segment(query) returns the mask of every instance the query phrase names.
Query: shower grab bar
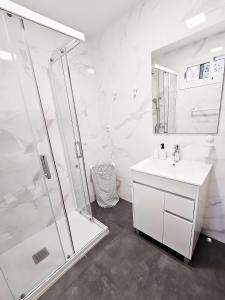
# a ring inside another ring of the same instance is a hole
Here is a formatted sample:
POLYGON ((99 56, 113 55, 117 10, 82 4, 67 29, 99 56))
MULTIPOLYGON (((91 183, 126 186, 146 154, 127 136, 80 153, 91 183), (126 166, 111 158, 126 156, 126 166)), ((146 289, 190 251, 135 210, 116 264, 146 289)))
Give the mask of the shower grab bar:
POLYGON ((49 166, 48 162, 47 157, 46 155, 40 155, 40 158, 41 162, 45 177, 48 179, 51 179, 51 175, 49 166))
POLYGON ((198 117, 205 116, 203 117, 210 116, 215 116, 219 115, 219 109, 213 108, 204 109, 192 108, 191 113, 191 117, 198 117))
POLYGON ((81 143, 79 140, 75 140, 74 145, 75 143, 75 147, 76 155, 78 159, 81 158, 82 158, 82 154, 81 143))

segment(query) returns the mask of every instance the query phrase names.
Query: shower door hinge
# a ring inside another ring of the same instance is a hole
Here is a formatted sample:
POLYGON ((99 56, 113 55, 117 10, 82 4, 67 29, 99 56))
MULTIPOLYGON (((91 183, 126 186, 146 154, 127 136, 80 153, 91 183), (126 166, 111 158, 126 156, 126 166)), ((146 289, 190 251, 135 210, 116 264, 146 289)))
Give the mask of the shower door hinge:
POLYGON ((24 29, 25 29, 24 22, 22 18, 20 18, 21 27, 24 29))

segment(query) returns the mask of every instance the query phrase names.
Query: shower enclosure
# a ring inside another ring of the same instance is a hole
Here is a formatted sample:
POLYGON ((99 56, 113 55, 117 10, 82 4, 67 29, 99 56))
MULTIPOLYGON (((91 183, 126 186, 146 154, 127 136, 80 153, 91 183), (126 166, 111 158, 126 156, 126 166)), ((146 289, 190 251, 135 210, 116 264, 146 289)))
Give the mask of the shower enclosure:
POLYGON ((0 300, 23 299, 30 299, 42 291, 49 284, 58 277, 108 232, 108 228, 92 217, 81 139, 76 111, 76 101, 75 84, 71 80, 69 53, 79 46, 79 41, 63 34, 4 11, 0 11, 0 70, 1 74, 0 89, 0 238, 0 300))
POLYGON ((160 69, 160 67, 153 66, 152 71, 152 91, 153 113, 153 126, 155 133, 168 133, 176 131, 176 104, 177 82, 177 75, 168 71, 168 72, 164 69, 160 69))

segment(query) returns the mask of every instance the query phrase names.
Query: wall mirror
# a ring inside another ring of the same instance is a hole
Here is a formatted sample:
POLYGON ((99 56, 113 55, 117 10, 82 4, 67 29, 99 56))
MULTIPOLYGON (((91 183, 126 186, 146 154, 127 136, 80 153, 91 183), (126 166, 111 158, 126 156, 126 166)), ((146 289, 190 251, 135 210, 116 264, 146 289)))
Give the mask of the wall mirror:
POLYGON ((152 52, 152 93, 153 131, 157 134, 172 133, 189 133, 214 134, 218 132, 219 122, 224 81, 225 51, 225 28, 223 24, 201 32, 152 52))

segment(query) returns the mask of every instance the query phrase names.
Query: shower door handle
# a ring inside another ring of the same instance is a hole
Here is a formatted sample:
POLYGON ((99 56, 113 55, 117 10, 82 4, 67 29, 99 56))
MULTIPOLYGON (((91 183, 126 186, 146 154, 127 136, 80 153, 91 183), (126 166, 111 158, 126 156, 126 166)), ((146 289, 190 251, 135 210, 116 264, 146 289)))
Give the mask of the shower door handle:
POLYGON ((48 179, 51 179, 51 175, 48 163, 47 156, 45 155, 40 155, 40 158, 41 162, 45 177, 48 179))
POLYGON ((75 149, 77 158, 82 158, 82 154, 81 143, 79 140, 75 140, 74 144, 75 142, 75 149))

